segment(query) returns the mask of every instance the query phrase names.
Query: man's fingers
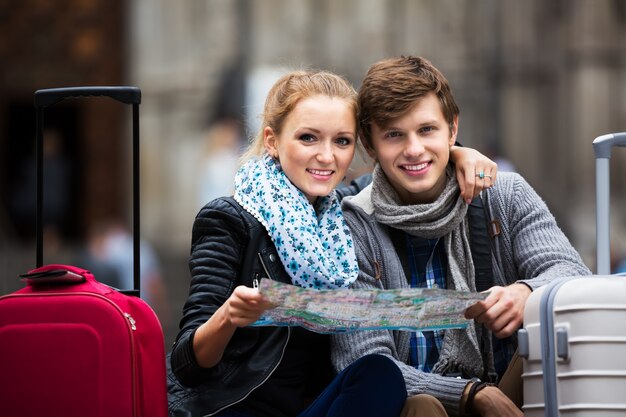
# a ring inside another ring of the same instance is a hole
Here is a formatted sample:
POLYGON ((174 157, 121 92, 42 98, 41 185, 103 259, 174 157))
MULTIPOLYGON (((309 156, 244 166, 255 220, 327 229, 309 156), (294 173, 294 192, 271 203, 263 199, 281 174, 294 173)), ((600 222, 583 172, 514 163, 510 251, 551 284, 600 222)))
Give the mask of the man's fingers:
POLYGON ((487 309, 483 301, 479 301, 466 309, 464 315, 465 318, 470 320, 474 319, 487 310, 487 309))

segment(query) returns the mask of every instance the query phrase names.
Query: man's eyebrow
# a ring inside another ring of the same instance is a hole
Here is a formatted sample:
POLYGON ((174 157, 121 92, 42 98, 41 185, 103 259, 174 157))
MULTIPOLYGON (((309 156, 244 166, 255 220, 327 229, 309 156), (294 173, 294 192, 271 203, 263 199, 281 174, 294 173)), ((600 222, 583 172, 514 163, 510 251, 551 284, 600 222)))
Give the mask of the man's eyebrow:
MULTIPOLYGON (((422 122, 417 125, 419 127, 428 126, 437 124, 441 123, 436 119, 429 119, 427 120, 422 122)), ((379 128, 384 131, 399 130, 407 130, 406 128, 402 128, 398 127, 393 124, 389 124, 389 125, 382 127, 379 128)))

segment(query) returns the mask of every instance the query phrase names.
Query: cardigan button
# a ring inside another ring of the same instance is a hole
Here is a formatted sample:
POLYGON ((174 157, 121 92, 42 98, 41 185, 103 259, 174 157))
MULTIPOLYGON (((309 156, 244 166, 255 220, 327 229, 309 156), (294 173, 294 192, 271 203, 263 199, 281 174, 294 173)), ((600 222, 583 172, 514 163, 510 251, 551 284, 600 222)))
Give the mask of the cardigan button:
POLYGON ((271 254, 270 253, 269 258, 271 262, 275 262, 276 260, 276 256, 273 254, 271 254))

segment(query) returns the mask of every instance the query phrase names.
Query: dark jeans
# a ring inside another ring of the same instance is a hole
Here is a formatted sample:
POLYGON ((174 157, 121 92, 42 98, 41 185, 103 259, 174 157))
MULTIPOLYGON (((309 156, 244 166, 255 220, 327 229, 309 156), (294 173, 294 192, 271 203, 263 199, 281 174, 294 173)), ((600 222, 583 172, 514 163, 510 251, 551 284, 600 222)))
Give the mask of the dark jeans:
MULTIPOLYGON (((313 402, 307 409, 300 413, 298 417, 348 417, 352 416, 367 417, 398 417, 403 408, 407 395, 404 379, 399 369, 391 359, 381 355, 368 355, 358 360, 338 374, 324 391, 313 402)), ((233 411, 226 411, 218 415, 222 417, 250 417, 233 411)))

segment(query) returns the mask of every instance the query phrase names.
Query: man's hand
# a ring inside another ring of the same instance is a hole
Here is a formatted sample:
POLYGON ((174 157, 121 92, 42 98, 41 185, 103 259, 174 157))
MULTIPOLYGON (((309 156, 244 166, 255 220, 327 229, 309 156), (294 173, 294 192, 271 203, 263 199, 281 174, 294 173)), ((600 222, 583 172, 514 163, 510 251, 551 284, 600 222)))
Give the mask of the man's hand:
POLYGON ((498 388, 494 386, 488 386, 477 393, 473 401, 473 408, 481 417, 522 417, 523 415, 522 411, 498 388))
POLYGON ((524 310, 527 299, 531 293, 531 289, 527 285, 520 283, 516 283, 506 287, 496 286, 492 287, 487 291, 490 293, 486 299, 478 302, 467 309, 464 316, 468 319, 474 319, 479 323, 483 324, 499 338, 504 338, 513 334, 521 325, 523 321, 524 310))

